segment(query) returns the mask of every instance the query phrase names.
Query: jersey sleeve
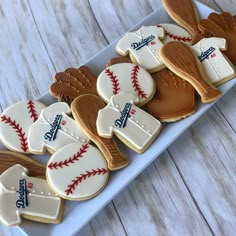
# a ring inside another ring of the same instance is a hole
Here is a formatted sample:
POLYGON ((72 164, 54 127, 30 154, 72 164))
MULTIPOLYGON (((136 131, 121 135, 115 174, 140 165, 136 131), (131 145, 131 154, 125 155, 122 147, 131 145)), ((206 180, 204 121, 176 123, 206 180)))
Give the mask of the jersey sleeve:
POLYGON ((116 47, 116 51, 120 54, 124 56, 126 56, 128 53, 130 43, 129 40, 129 34, 131 33, 126 33, 118 42, 116 47))
POLYGON ((227 44, 226 39, 222 38, 214 37, 210 37, 212 38, 205 38, 200 41, 201 42, 201 46, 205 48, 209 48, 211 47, 215 48, 220 49, 223 51, 225 51, 227 48, 227 44))
POLYGON ((117 104, 124 104, 128 102, 132 103, 133 104, 137 104, 139 102, 139 98, 136 94, 128 92, 121 92, 117 94, 112 96, 111 101, 114 107, 117 104))
POLYGON ((108 112, 106 106, 105 108, 99 111, 96 123, 97 131, 100 136, 110 138, 113 136, 113 132, 112 127, 110 124, 110 120, 109 119, 110 117, 108 112))

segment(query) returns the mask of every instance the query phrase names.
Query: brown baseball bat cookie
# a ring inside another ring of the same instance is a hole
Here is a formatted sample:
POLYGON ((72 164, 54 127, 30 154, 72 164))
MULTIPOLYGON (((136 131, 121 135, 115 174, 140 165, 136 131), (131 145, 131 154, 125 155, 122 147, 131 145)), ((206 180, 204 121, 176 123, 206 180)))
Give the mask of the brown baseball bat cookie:
POLYGON ((117 56, 119 57, 115 57, 108 60, 106 64, 106 67, 110 67, 109 66, 121 63, 132 63, 131 59, 129 57, 125 56, 117 56))
POLYGON ((195 95, 195 90, 191 84, 179 77, 168 69, 166 68, 152 75, 153 78, 156 84, 156 92, 152 100, 147 104, 143 107, 153 116, 163 122, 173 122, 191 115, 191 114, 195 113, 197 109, 195 95))
POLYGON ((84 94, 93 94, 97 95, 96 88, 96 82, 97 78, 96 77, 90 69, 86 66, 82 66, 78 69, 74 68, 69 68, 64 71, 66 72, 60 72, 55 75, 53 84, 51 85, 50 90, 50 94, 55 97, 57 97, 59 102, 66 102, 69 106, 73 100, 78 96, 84 94))
POLYGON ((211 13, 208 17, 208 19, 204 19, 200 21, 198 27, 204 37, 216 37, 225 38, 227 41, 227 50, 225 53, 230 60, 234 62, 236 62, 236 15, 234 16, 227 12, 223 12, 222 14, 215 13, 211 13))
POLYGON ((78 97, 73 101, 71 105, 72 113, 76 121, 79 126, 83 131, 97 146, 103 154, 108 163, 109 170, 115 170, 120 169, 128 165, 128 161, 122 154, 118 148, 117 144, 113 138, 109 139, 105 138, 99 136, 97 132, 96 123, 98 111, 105 107, 105 103, 98 96, 86 94, 87 95, 82 95, 78 97))
POLYGON ((46 168, 45 165, 42 164, 34 160, 29 157, 22 154, 17 153, 9 151, 0 151, 0 174, 7 170, 9 168, 17 164, 19 164, 23 166, 29 170, 29 172, 30 176, 40 178, 45 179, 46 168))
POLYGON ((208 103, 212 102, 216 100, 221 96, 221 92, 210 84, 208 84, 207 79, 200 64, 192 51, 190 47, 180 42, 169 42, 162 47, 160 51, 160 56, 162 60, 169 69, 180 77, 189 82, 197 91, 200 96, 203 103, 208 103))
POLYGON ((193 44, 197 43, 201 39, 203 38, 200 33, 199 29, 198 28, 199 16, 196 8, 192 0, 162 0, 163 4, 163 5, 171 18, 190 33, 193 39, 193 44))

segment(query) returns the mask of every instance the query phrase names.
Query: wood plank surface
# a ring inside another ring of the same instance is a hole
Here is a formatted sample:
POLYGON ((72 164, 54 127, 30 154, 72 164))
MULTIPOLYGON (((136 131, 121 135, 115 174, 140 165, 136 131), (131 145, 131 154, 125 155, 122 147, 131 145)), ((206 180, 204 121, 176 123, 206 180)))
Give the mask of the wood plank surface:
MULTIPOLYGON (((234 88, 225 96, 208 112, 186 132, 163 154, 81 230, 77 235, 228 235, 235 235, 236 227, 236 179, 235 175, 236 165, 235 153, 236 149, 236 106, 235 102, 236 88, 234 88)), ((29 98, 37 99, 46 92, 55 73, 69 67, 78 67, 149 14, 162 5, 160 0, 123 0, 119 1, 111 0, 104 1, 98 0, 82 1, 44 0, 40 1, 26 0, 9 1, 3 0, 0 4, 0 43, 1 47, 0 60, 0 110, 4 109, 12 103, 29 98)), ((234 0, 200 0, 204 3, 218 11, 228 11, 236 15, 236 8, 234 0)), ((17 229, 0 226, 0 235, 22 235, 17 229)))

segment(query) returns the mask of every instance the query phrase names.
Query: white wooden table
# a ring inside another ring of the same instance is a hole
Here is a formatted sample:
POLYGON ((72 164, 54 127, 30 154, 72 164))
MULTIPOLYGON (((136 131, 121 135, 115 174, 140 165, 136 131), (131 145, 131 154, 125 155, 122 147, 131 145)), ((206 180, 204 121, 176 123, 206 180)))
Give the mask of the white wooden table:
MULTIPOLYGON (((91 221, 78 235, 222 235, 235 235, 236 229, 236 154, 236 104, 235 100, 236 88, 234 88, 219 101, 214 107, 189 129, 173 144, 150 166, 91 221)), ((43 0, 39 1, 29 0, 1 0, 0 8, 0 110, 4 109, 12 103, 29 98, 36 99, 47 92, 54 74, 68 67, 78 67, 103 48, 161 5, 161 0, 87 0, 81 1, 77 0, 43 0)), ((218 11, 227 11, 236 15, 236 7, 235 0, 201 0, 206 4, 218 11)), ((0 226, 0 235, 21 235, 17 229, 0 226)))

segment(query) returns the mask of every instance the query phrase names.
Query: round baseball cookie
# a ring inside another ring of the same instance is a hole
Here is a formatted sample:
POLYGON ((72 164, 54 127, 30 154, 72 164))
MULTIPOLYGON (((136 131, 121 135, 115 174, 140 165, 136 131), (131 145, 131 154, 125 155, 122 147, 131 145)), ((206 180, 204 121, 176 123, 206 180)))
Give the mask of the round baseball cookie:
POLYGON ((30 153, 27 140, 28 136, 29 128, 38 118, 42 109, 46 107, 45 105, 37 101, 28 100, 26 101, 22 101, 14 104, 10 106, 1 114, 0 119, 0 139, 5 146, 9 149, 13 151, 24 153, 30 153))
POLYGON ((164 44, 173 41, 179 41, 188 45, 192 45, 192 39, 190 34, 183 28, 175 24, 163 23, 159 24, 158 23, 157 27, 161 27, 164 29, 165 33, 165 38, 161 40, 164 44))
POLYGON ((55 153, 51 157, 47 165, 46 172, 46 177, 49 184, 53 191, 63 198, 70 200, 86 200, 92 198, 102 191, 106 184, 108 180, 108 171, 107 164, 103 156, 99 150, 92 145, 86 144, 73 143, 66 146, 60 149, 55 153))
POLYGON ((116 64, 108 67, 99 74, 97 81, 97 91, 100 97, 107 103, 108 103, 111 97, 121 92, 127 92, 132 93, 137 95, 139 99, 139 103, 138 106, 142 106, 152 99, 155 93, 156 86, 154 81, 149 73, 138 65, 130 63, 122 63, 120 64, 116 64))

